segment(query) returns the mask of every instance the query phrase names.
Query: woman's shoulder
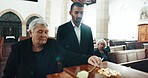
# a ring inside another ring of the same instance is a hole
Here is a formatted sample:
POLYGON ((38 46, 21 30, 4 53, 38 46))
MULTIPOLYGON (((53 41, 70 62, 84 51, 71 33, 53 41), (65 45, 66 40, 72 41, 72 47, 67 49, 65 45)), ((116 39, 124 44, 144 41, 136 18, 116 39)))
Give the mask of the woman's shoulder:
POLYGON ((15 42, 17 43, 12 44, 12 46, 19 46, 28 44, 29 46, 28 42, 29 44, 31 42, 31 38, 26 39, 21 41, 15 42))
POLYGON ((52 37, 49 37, 47 41, 47 45, 57 45, 57 41, 56 38, 52 37))
POLYGON ((49 37, 47 41, 50 42, 56 42, 56 38, 54 37, 49 37))
POLYGON ((94 52, 96 54, 100 54, 100 51, 97 49, 95 49, 94 52))
POLYGON ((99 51, 98 48, 95 48, 94 51, 97 52, 99 51))

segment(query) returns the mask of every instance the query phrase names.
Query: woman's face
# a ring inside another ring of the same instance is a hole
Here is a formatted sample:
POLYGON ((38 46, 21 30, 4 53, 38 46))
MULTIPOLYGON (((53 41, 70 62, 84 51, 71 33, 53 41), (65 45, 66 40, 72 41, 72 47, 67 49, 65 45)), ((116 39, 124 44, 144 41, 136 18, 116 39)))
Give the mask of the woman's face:
POLYGON ((98 45, 98 49, 101 50, 103 50, 105 47, 105 43, 99 43, 98 45))
POLYGON ((33 31, 30 31, 30 35, 32 38, 33 45, 36 45, 41 46, 47 42, 48 36, 48 29, 44 26, 41 24, 35 24, 37 25, 33 31))

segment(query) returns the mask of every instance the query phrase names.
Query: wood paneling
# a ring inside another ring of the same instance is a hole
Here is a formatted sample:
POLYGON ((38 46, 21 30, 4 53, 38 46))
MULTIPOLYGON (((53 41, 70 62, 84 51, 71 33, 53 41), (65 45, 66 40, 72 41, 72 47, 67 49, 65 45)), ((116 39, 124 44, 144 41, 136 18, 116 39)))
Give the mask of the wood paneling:
POLYGON ((148 42, 148 24, 140 24, 138 27, 138 41, 141 42, 148 42))

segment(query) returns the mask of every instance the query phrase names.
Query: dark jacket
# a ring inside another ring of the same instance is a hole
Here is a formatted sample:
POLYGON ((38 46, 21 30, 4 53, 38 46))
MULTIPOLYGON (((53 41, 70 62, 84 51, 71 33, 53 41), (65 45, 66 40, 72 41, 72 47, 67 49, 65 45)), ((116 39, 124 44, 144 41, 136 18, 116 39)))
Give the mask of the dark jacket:
POLYGON ((99 57, 104 58, 103 61, 109 61, 109 56, 107 51, 105 50, 104 49, 104 53, 101 53, 97 48, 94 52, 94 56, 95 55, 99 57))
POLYGON ((83 64, 87 63, 88 57, 81 55, 75 54, 71 52, 68 52, 62 48, 57 44, 56 40, 52 39, 48 39, 47 43, 44 46, 44 52, 48 53, 44 56, 48 65, 45 67, 43 68, 48 68, 43 72, 45 73, 37 74, 39 75, 35 77, 34 75, 35 73, 33 71, 33 61, 34 63, 33 57, 32 44, 32 40, 31 38, 26 40, 18 42, 17 44, 12 45, 12 47, 11 52, 7 61, 6 68, 5 66, 4 72, 4 76, 1 78, 37 78, 45 78, 47 74, 51 74, 56 73, 59 71, 59 63, 62 63, 61 66, 63 63, 63 62, 67 64, 76 65, 83 64), (43 77, 40 77, 41 76, 43 77))
POLYGON ((75 33, 74 28, 71 22, 68 22, 60 26, 59 27, 57 33, 57 39, 61 46, 65 48, 67 50, 78 53, 78 54, 91 55, 92 55, 92 53, 94 50, 93 39, 92 35, 91 28, 86 25, 82 23, 81 26, 81 36, 80 45, 79 45, 77 37, 75 33))

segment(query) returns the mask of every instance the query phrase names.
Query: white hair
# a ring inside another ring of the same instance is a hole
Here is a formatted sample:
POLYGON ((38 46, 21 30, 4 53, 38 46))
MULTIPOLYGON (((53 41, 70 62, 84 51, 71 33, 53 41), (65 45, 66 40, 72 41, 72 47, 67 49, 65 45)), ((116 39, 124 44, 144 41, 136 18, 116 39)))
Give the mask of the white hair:
POLYGON ((40 18, 38 18, 34 19, 29 25, 29 27, 28 32, 30 30, 34 30, 36 26, 36 24, 41 24, 46 27, 48 27, 48 25, 46 21, 44 19, 40 18))
POLYGON ((107 47, 107 43, 104 39, 101 39, 97 40, 97 45, 101 43, 104 43, 105 45, 105 49, 107 47))

